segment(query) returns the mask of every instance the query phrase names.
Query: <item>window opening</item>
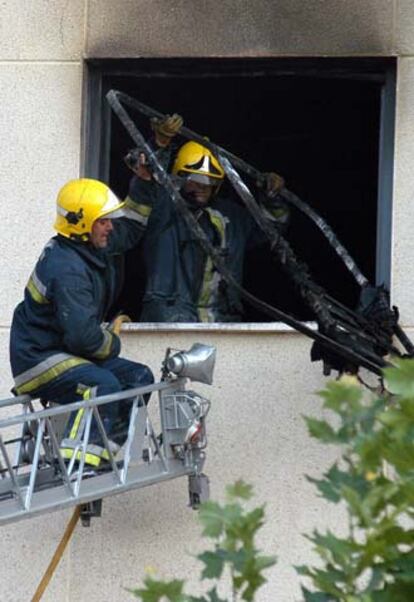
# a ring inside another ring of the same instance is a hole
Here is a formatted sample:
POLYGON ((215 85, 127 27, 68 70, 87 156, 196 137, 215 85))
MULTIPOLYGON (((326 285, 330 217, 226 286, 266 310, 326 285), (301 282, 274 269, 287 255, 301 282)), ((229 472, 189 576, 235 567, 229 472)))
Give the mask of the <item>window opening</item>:
MULTIPOLYGON (((184 118, 186 124, 264 171, 276 171, 285 177, 288 187, 324 217, 370 280, 379 283, 389 276, 383 266, 389 255, 377 251, 386 247, 390 238, 390 182, 392 178, 392 142, 394 82, 390 80, 395 62, 382 60, 316 60, 312 61, 250 60, 147 60, 141 61, 94 61, 89 64, 89 109, 86 115, 85 171, 88 175, 106 180, 120 197, 125 197, 131 173, 121 160, 133 143, 122 125, 112 116, 103 98, 110 88, 116 88, 166 113, 179 112, 184 118), (386 181, 381 186, 381 204, 378 200, 379 160, 386 181)), ((358 287, 316 227, 299 211, 292 209, 291 223, 287 237, 298 255, 308 264, 315 280, 337 299, 352 307, 358 299, 358 287)), ((268 250, 264 247, 249 251, 244 266, 244 286, 254 294, 303 320, 313 319, 287 277, 273 261, 268 250)), ((125 285, 114 311, 122 308, 138 321, 145 282, 141 250, 139 246, 127 255, 125 265, 125 285)), ((246 304, 244 322, 267 322, 268 318, 246 304)), ((137 125, 150 135, 148 120, 136 113, 137 125)), ((221 192, 234 196, 230 186, 226 184, 221 192)))

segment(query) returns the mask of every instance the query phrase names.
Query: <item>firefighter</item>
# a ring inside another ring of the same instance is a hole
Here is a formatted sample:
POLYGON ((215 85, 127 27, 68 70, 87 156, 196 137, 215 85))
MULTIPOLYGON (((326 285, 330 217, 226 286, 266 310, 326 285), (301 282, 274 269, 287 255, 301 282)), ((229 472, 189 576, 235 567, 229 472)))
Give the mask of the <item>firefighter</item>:
MULTIPOLYGON (((145 163, 145 157, 133 150, 125 159, 135 173, 130 183, 127 199, 154 204, 144 243, 144 257, 147 277, 140 320, 144 322, 238 322, 242 321, 243 309, 238 291, 226 284, 176 209, 167 192, 155 182, 145 163)), ((171 141, 182 125, 182 118, 175 114, 160 121, 153 120, 152 125, 156 138, 151 143, 164 166, 172 172, 172 176, 179 179, 181 193, 198 222, 213 245, 219 248, 227 263, 228 268, 238 282, 242 282, 245 250, 265 242, 263 235, 248 212, 237 203, 224 197, 220 190, 225 176, 224 171, 218 160, 207 148, 193 141, 187 142, 176 153, 171 141)), ((288 217, 287 207, 277 194, 284 184, 283 179, 275 173, 267 174, 267 190, 262 199, 269 210, 269 216, 280 226, 285 225, 288 217)))
MULTIPOLYGON (((121 284, 118 265, 123 253, 138 243, 146 228, 150 207, 130 201, 122 203, 104 183, 90 179, 78 179, 68 182, 60 191, 57 198, 57 214, 54 226, 57 233, 45 246, 26 285, 24 299, 15 309, 11 330, 10 354, 15 394, 26 394, 62 404, 118 392, 130 388, 153 383, 153 375, 147 366, 119 357, 120 345, 119 330, 126 316, 119 316, 108 327, 103 324, 108 311, 115 300, 121 284)), ((63 457, 70 460, 73 456, 85 423, 84 410, 80 409, 70 420, 61 447, 63 457)), ((110 457, 104 447, 97 423, 93 420, 85 462, 96 467, 110 457)), ((102 405, 99 411, 109 439, 119 413, 125 415, 125 406, 131 402, 102 405)), ((116 454, 120 446, 110 439, 111 451, 116 454)), ((76 460, 81 456, 78 450, 76 460)))

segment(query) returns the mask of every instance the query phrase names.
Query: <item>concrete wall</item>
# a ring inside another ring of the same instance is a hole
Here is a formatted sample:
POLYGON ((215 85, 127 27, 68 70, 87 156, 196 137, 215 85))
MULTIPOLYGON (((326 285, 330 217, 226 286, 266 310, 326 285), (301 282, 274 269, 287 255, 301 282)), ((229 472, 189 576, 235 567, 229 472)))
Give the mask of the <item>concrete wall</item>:
MULTIPOLYGON (((394 198, 393 299, 400 307, 404 326, 414 328, 414 309, 412 304, 414 248, 412 241, 414 170, 414 4, 409 0, 329 0, 205 1, 81 0, 4 0, 0 4, 0 130, 2 134, 2 160, 0 164, 1 269, 0 278, 0 394, 7 397, 11 384, 7 355, 8 335, 12 312, 40 250, 52 232, 54 196, 62 183, 80 172, 82 57, 253 56, 399 56, 394 198)), ((260 501, 267 501, 268 522, 261 541, 266 552, 276 552, 281 560, 259 597, 259 602, 298 600, 298 580, 290 565, 306 562, 311 551, 300 535, 317 524, 337 523, 333 508, 324 508, 302 476, 306 473, 316 474, 330 459, 306 435, 301 414, 319 414, 319 402, 314 393, 324 385, 319 366, 309 364, 309 342, 297 334, 175 333, 131 333, 124 335, 124 354, 147 363, 157 372, 165 346, 184 347, 199 339, 218 347, 218 364, 214 387, 206 391, 214 402, 209 421, 208 469, 214 495, 221 496, 225 484, 240 476, 254 484, 260 501)), ((186 482, 176 481, 106 500, 103 517, 86 530, 79 528, 44 599, 50 601, 127 600, 132 598, 121 588, 137 584, 145 566, 154 565, 167 575, 194 577, 195 562, 192 556, 199 548, 199 529, 193 513, 186 507, 186 482)), ((68 518, 67 511, 2 528, 0 542, 0 598, 13 602, 30 599, 68 518)))

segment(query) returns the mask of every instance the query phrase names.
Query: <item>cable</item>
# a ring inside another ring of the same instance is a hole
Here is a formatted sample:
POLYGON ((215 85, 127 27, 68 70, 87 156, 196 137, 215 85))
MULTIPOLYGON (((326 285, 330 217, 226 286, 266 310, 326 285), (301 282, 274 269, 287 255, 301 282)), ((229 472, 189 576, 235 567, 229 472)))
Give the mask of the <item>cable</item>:
POLYGON ((79 504, 75 509, 70 520, 50 562, 36 590, 31 602, 39 602, 43 595, 61 559, 67 545, 70 540, 81 514, 81 507, 79 504))

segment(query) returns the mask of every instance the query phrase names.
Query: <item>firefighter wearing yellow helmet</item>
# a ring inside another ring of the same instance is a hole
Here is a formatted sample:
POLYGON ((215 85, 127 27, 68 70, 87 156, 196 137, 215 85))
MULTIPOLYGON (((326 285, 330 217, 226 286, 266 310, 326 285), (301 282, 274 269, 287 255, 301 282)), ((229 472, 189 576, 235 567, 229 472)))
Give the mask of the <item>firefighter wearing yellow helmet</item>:
MULTIPOLYGON (((27 282, 23 300, 15 309, 11 331, 10 348, 11 365, 17 394, 29 394, 60 403, 69 403, 85 397, 108 394, 153 382, 152 374, 147 366, 121 358, 119 329, 126 316, 118 317, 109 327, 104 325, 110 309, 119 293, 120 284, 118 263, 122 253, 136 245, 144 234, 151 209, 148 205, 131 201, 121 202, 105 183, 96 180, 83 178, 73 180, 64 185, 57 196, 55 228, 57 234, 45 246, 27 282)), ((70 460, 74 454, 80 455, 78 441, 83 422, 77 414, 69 422, 61 447, 62 456, 70 460)), ((104 448, 97 424, 92 423, 85 461, 95 467, 109 458, 108 451, 104 448)), ((111 439, 117 436, 112 432, 116 418, 111 404, 102 407, 100 413, 108 435, 112 452, 116 452, 119 444, 111 439)))
POLYGON ((56 204, 56 217, 54 228, 62 236, 83 241, 88 241, 92 233, 93 226, 96 221, 105 217, 112 220, 123 216, 125 203, 121 202, 106 184, 97 180, 84 178, 70 181, 59 191, 56 204))
POLYGON ((206 185, 218 186, 224 179, 224 171, 217 159, 207 148, 196 142, 190 141, 185 144, 179 149, 172 168, 172 173, 176 175, 186 175, 188 180, 196 181, 206 185))
MULTIPOLYGON (((147 278, 140 320, 146 322, 238 322, 242 320, 243 310, 239 293, 225 283, 173 204, 166 191, 153 179, 143 156, 133 151, 124 159, 135 174, 131 181, 127 201, 146 198, 154 204, 154 210, 144 244, 144 252, 147 278)), ((217 158, 203 145, 192 141, 184 144, 176 151, 171 141, 181 128, 184 120, 175 114, 162 120, 152 120, 155 138, 152 142, 160 161, 171 170, 172 176, 178 180, 181 193, 207 237, 226 259, 228 268, 238 282, 242 282, 244 257, 247 249, 264 242, 264 238, 248 212, 240 204, 224 196, 222 185, 225 173, 217 158)), ((282 224, 286 222, 288 212, 284 203, 276 196, 272 199, 266 197, 270 217, 282 224)), ((283 186, 283 179, 276 174, 268 174, 268 192, 275 193, 283 186)))

